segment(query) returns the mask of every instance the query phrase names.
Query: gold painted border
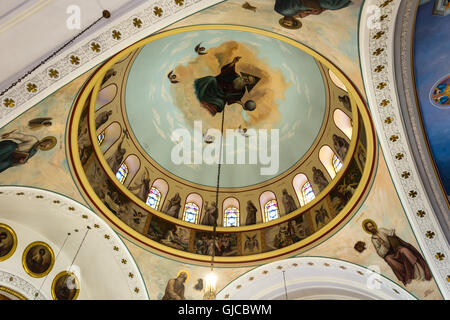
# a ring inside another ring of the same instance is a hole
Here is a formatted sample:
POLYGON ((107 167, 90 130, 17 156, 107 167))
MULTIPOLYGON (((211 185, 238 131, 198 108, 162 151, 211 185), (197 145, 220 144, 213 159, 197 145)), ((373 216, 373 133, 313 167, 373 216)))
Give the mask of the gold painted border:
POLYGON ((0 258, 0 262, 8 259, 14 254, 18 244, 18 241, 17 236, 15 232, 10 226, 3 223, 0 223, 0 227, 4 228, 5 229, 10 232, 13 238, 13 245, 10 251, 5 256, 1 257, 0 258))
MULTIPOLYGON (((228 264, 232 263, 251 264, 261 260, 265 260, 289 254, 312 243, 328 233, 343 221, 348 219, 351 210, 355 208, 365 193, 374 171, 376 150, 376 138, 369 112, 360 94, 347 77, 331 62, 315 51, 292 39, 272 32, 248 27, 232 25, 199 25, 169 30, 139 41, 116 55, 106 62, 100 69, 95 72, 83 89, 75 105, 71 118, 71 129, 71 134, 68 138, 73 161, 72 165, 77 174, 80 183, 92 202, 106 217, 116 230, 117 229, 141 243, 166 255, 178 257, 184 260, 210 263, 210 257, 178 250, 165 246, 146 237, 123 223, 119 218, 112 214, 98 198, 91 186, 78 159, 79 155, 77 145, 77 132, 81 113, 85 103, 91 94, 89 117, 90 134, 91 138, 96 136, 94 121, 94 111, 92 105, 96 98, 100 89, 100 84, 107 70, 123 57, 142 46, 167 36, 185 32, 203 30, 232 30, 245 31, 271 37, 285 42, 302 50, 313 57, 337 75, 347 88, 347 93, 355 102, 357 108, 352 108, 353 122, 359 126, 359 114, 365 127, 367 143, 367 159, 359 186, 353 196, 343 209, 333 220, 337 219, 335 223, 329 223, 314 234, 294 244, 284 248, 254 255, 233 257, 215 257, 216 263, 228 264)), ((350 164, 349 160, 331 182, 321 193, 317 202, 313 201, 293 212, 278 219, 256 225, 231 228, 217 227, 217 232, 242 232, 263 229, 285 222, 304 212, 308 211, 312 206, 325 197, 340 180, 350 164)), ((212 227, 197 225, 193 225, 148 208, 148 212, 162 219, 187 228, 204 231, 212 231, 212 227)), ((93 142, 93 149, 101 165, 107 168, 106 160, 101 155, 100 147, 93 142)), ((122 185, 118 185, 117 188, 135 202, 139 204, 135 195, 129 194, 127 189, 122 185)), ((351 141, 348 153, 353 156, 356 149, 358 138, 351 141)), ((106 174, 112 176, 111 170, 106 170, 106 174)))
POLYGON ((21 300, 28 300, 25 296, 10 288, 4 286, 0 286, 0 294, 2 291, 4 292, 12 295, 16 297, 21 300))
POLYGON ((77 287, 75 295, 73 299, 71 300, 77 300, 78 296, 79 296, 80 288, 79 280, 78 279, 74 273, 65 270, 63 271, 62 271, 56 275, 52 282, 51 288, 51 292, 53 300, 60 300, 56 298, 55 290, 56 282, 62 277, 66 275, 70 275, 74 277, 76 284, 77 287))
POLYGON ((24 269, 26 273, 32 277, 36 278, 40 278, 45 276, 50 273, 53 267, 55 262, 55 258, 54 253, 52 249, 47 243, 40 241, 36 241, 31 243, 25 248, 25 249, 22 256, 22 264, 24 269), (28 267, 26 263, 26 256, 32 247, 39 245, 46 247, 48 251, 49 250, 51 257, 51 261, 50 265, 46 271, 42 273, 38 274, 31 271, 28 267))

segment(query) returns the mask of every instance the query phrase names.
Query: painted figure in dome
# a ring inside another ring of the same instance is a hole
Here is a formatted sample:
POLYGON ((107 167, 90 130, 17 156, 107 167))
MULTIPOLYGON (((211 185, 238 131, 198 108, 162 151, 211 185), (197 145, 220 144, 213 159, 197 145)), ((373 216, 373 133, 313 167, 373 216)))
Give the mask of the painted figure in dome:
POLYGON ((280 25, 286 28, 291 29, 297 29, 301 27, 301 22, 295 18, 304 18, 310 15, 318 15, 327 10, 338 10, 346 7, 352 2, 349 0, 276 0, 274 10, 284 16, 279 20, 280 25))
POLYGON ((214 116, 216 113, 224 111, 223 110, 226 104, 230 105, 236 103, 240 104, 245 109, 243 110, 251 111, 255 110, 256 104, 253 100, 249 100, 244 103, 241 100, 246 92, 250 92, 260 79, 261 78, 244 73, 238 74, 235 70, 236 63, 242 58, 238 56, 230 63, 229 63, 222 67, 219 75, 215 76, 208 76, 197 79, 194 82, 194 87, 196 95, 202 106, 214 116))

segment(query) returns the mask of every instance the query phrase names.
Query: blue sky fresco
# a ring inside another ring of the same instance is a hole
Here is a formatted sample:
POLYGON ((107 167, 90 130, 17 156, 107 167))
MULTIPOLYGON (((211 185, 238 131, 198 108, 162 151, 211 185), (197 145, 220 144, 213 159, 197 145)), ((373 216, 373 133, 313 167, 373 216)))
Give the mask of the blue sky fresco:
POLYGON ((414 40, 414 64, 417 92, 424 125, 430 148, 443 185, 447 195, 450 195, 450 108, 439 108, 432 104, 430 100, 430 91, 437 82, 450 74, 449 61, 450 43, 448 35, 450 28, 450 15, 443 17, 432 15, 432 11, 434 0, 420 6, 417 15, 414 40))
MULTIPOLYGON (((268 165, 255 164, 223 165, 222 170, 221 187, 240 187, 256 184, 277 176, 295 164, 310 148, 321 128, 325 113, 326 99, 323 79, 315 59, 299 49, 283 42, 272 38, 247 32, 226 30, 205 30, 178 34, 158 40, 144 47, 134 62, 129 74, 125 96, 127 115, 134 134, 145 151, 158 163, 167 170, 182 178, 202 185, 215 186, 217 174, 217 165, 200 164, 196 165, 174 164, 171 159, 171 151, 176 142, 171 140, 171 132, 178 128, 185 128, 193 133, 193 126, 177 106, 172 91, 173 86, 167 79, 167 73, 181 64, 185 64, 198 57, 193 48, 200 42, 207 48, 217 47, 227 41, 233 40, 243 43, 255 53, 257 57, 273 70, 280 71, 284 80, 288 84, 283 99, 276 99, 280 116, 280 120, 271 127, 279 130, 280 144, 279 170, 274 175, 261 175, 260 168, 268 165)), ((247 145, 245 151, 247 156, 254 146, 247 145)), ((246 112, 242 112, 242 119, 246 119, 246 112)), ((191 108, 202 108, 194 103, 191 108)), ((225 108, 242 108, 234 105, 225 108)), ((198 120, 203 120, 199 115, 198 120)), ((228 116, 232 115, 230 110, 228 116)))

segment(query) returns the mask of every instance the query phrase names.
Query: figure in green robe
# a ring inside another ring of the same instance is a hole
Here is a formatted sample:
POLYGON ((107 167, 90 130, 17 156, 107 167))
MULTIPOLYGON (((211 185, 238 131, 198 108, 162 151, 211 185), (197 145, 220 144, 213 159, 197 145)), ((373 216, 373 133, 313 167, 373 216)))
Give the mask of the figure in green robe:
POLYGON ((235 71, 235 65, 242 57, 235 57, 231 63, 227 64, 221 68, 221 73, 216 76, 208 76, 197 79, 194 82, 194 87, 196 95, 202 106, 210 112, 214 116, 217 112, 222 112, 226 104, 230 105, 236 103, 240 104, 246 111, 253 111, 256 107, 255 101, 251 100, 246 101, 245 104, 241 101, 246 91, 250 91, 260 79, 244 73, 240 75, 235 71))

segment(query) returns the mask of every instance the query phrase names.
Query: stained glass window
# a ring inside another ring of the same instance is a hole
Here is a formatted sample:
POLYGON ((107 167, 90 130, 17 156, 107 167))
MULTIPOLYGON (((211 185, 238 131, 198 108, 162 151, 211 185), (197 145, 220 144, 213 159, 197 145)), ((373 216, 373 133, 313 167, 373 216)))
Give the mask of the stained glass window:
POLYGON ((264 207, 265 213, 265 221, 268 222, 273 220, 279 218, 279 211, 277 201, 273 199, 267 202, 264 207))
POLYGON ((194 223, 198 223, 199 211, 199 206, 196 204, 192 202, 190 202, 185 204, 185 207, 183 216, 183 220, 187 222, 194 223))
POLYGON ((105 138, 105 133, 104 131, 100 133, 97 137, 97 139, 100 146, 103 142, 105 138))
POLYGON ((235 227, 239 226, 239 210, 235 207, 230 207, 225 210, 224 219, 224 226, 227 227, 235 227))
POLYGON ((315 195, 311 185, 309 181, 308 181, 302 186, 301 191, 303 201, 302 206, 305 205, 311 201, 315 198, 315 195))
POLYGON ((161 194, 159 190, 157 188, 153 187, 152 187, 149 192, 146 204, 153 208, 153 209, 158 210, 161 198, 161 194))
POLYGON ((337 155, 334 155, 332 161, 334 169, 336 173, 339 172, 343 165, 343 164, 337 155))
POLYGON ((124 163, 122 163, 118 170, 116 174, 116 178, 120 181, 119 182, 123 184, 129 172, 129 170, 128 166, 124 163))

